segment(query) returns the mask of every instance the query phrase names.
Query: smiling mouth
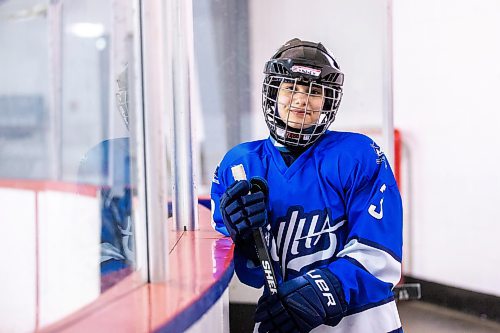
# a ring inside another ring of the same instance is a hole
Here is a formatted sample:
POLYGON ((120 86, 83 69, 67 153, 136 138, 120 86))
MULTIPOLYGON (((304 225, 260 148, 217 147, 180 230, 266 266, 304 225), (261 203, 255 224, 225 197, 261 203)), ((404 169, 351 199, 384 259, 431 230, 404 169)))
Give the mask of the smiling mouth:
POLYGON ((301 109, 290 109, 290 112, 295 113, 293 114, 303 115, 305 114, 310 115, 313 113, 309 111, 306 112, 305 110, 301 109))

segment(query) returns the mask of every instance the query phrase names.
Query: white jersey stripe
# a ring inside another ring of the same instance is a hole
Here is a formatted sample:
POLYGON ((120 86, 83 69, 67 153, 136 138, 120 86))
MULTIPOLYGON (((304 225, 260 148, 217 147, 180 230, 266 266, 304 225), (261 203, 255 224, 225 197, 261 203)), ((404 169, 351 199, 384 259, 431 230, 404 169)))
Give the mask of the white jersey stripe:
POLYGON ((359 242, 358 240, 353 239, 345 246, 343 250, 338 253, 336 257, 342 257, 346 256, 356 260, 358 262, 369 272, 378 279, 387 283, 390 283, 394 286, 399 282, 401 274, 401 263, 394 259, 391 255, 384 251, 359 242))

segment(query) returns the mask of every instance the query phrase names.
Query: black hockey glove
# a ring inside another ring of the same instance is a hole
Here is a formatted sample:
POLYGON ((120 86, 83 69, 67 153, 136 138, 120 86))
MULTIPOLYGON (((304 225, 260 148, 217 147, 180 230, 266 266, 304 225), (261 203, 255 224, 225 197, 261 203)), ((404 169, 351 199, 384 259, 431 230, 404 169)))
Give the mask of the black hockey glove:
POLYGON ((270 332, 293 333, 297 332, 306 333, 323 324, 334 326, 338 324, 343 317, 346 308, 341 287, 336 277, 326 268, 322 269, 316 269, 284 283, 278 287, 278 295, 263 295, 258 303, 255 315, 255 321, 260 323, 258 330, 261 333, 270 332))
POLYGON ((231 237, 236 244, 241 241, 247 241, 251 240, 251 235, 253 230, 264 226, 267 222, 267 212, 266 205, 268 189, 266 180, 254 176, 250 181, 243 180, 237 181, 227 188, 226 192, 221 196, 220 208, 223 221, 231 237))
POLYGON ((271 294, 265 294, 259 298, 254 319, 256 323, 260 323, 258 330, 259 333, 263 333, 267 332, 272 333, 276 332, 283 333, 300 333, 299 328, 289 313, 284 307, 277 294, 269 295, 271 294))

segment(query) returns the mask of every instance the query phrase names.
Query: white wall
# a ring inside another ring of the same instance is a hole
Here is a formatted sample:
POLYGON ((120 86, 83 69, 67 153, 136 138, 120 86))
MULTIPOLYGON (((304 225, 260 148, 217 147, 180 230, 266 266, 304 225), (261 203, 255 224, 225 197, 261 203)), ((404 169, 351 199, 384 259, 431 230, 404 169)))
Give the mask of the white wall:
POLYGON ((41 185, 39 189, 33 189, 34 185, 28 184, 27 189, 19 189, 4 187, 0 183, 0 226, 4 236, 0 245, 0 260, 2 264, 0 290, 0 332, 29 332, 57 321, 95 300, 100 294, 100 207, 98 197, 46 190, 41 185))
POLYGON ((100 249, 101 231, 99 198, 71 193, 52 191, 37 192, 38 198, 37 212, 38 218, 38 247, 37 251, 38 269, 39 308, 38 310, 40 327, 51 324, 72 313, 98 298, 100 294, 100 249))
POLYGON ((385 40, 386 36, 386 1, 360 0, 319 0, 309 3, 300 0, 280 1, 253 0, 249 1, 251 78, 252 108, 254 112, 255 138, 261 138, 269 135, 263 118, 261 104, 261 94, 264 65, 279 47, 289 40, 295 37, 305 40, 321 42, 335 55, 341 69, 345 74, 344 96, 335 122, 331 128, 357 128, 380 127, 382 123, 383 97, 384 64, 386 48, 385 40))
POLYGON ((500 177, 499 173, 500 155, 496 137, 500 130, 500 94, 500 2, 496 0, 471 1, 459 0, 446 0, 438 1, 418 1, 394 2, 394 48, 395 125, 401 129, 411 158, 411 186, 412 260, 406 269, 414 276, 449 285, 500 296, 500 270, 498 263, 500 227, 497 210, 500 200, 500 177))
POLYGON ((29 190, 0 188, 0 227, 3 236, 0 245, 1 280, 0 287, 0 332, 32 332, 36 324, 37 289, 36 282, 36 210, 36 193, 29 190))
POLYGON ((213 304, 201 318, 186 330, 187 333, 201 333, 212 332, 229 333, 229 292, 227 288, 219 299, 213 304))

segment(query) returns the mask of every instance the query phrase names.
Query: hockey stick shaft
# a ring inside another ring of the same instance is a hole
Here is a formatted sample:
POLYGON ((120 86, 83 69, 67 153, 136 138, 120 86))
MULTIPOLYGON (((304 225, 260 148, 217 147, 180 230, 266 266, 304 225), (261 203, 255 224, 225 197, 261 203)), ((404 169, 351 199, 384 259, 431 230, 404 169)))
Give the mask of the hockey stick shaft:
MULTIPOLYGON (((254 229, 252 234, 255 244, 257 255, 264 271, 264 275, 266 284, 271 294, 277 293, 277 281, 275 273, 273 267, 270 255, 269 250, 266 244, 264 234, 262 228, 254 229)), ((236 181, 241 180, 247 180, 246 174, 243 165, 239 164, 240 165, 233 166, 231 169, 233 177, 236 181)))

